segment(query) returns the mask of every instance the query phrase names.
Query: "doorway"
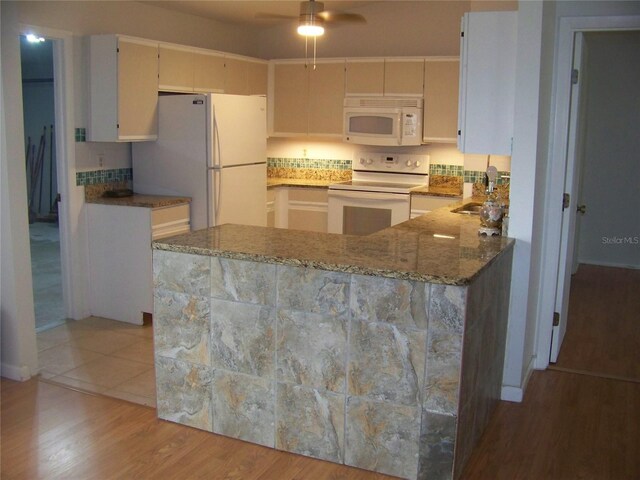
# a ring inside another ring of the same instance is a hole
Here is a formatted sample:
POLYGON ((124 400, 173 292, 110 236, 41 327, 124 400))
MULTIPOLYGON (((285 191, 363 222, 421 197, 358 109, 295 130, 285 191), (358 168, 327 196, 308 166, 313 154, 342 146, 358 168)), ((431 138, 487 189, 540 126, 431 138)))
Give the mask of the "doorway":
POLYGON ((566 335, 556 363, 551 368, 622 379, 640 381, 640 367, 637 363, 637 351, 640 346, 640 329, 636 320, 640 305, 640 223, 638 210, 637 189, 640 167, 637 155, 640 145, 637 129, 640 115, 640 31, 622 32, 593 32, 584 34, 584 63, 579 75, 584 77, 581 95, 584 104, 578 123, 584 125, 577 161, 581 173, 578 183, 578 209, 574 255, 575 269, 571 278, 566 335))
POLYGON ((32 34, 20 36, 20 40, 25 146, 29 225, 29 233, 36 332, 40 332, 64 323, 66 314, 64 306, 60 252, 60 238, 57 205, 58 191, 57 168, 55 142, 55 101, 53 41, 32 34))

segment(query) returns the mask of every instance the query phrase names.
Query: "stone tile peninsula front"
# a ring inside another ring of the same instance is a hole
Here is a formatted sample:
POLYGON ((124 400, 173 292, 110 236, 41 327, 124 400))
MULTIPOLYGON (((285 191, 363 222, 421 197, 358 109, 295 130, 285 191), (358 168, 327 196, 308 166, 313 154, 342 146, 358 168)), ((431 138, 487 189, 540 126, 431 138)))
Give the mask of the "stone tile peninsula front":
MULTIPOLYGON (((360 267, 327 270, 307 259, 227 251, 210 243, 209 251, 193 249, 193 237, 186 235, 154 244, 154 333, 157 386, 157 411, 160 418, 265 446, 409 479, 456 479, 484 429, 499 398, 502 376, 513 241, 496 241, 482 268, 460 285, 404 278, 412 275, 389 271, 387 275, 363 274, 360 267)), ((258 227, 223 226, 208 230, 207 236, 237 235, 258 227)))

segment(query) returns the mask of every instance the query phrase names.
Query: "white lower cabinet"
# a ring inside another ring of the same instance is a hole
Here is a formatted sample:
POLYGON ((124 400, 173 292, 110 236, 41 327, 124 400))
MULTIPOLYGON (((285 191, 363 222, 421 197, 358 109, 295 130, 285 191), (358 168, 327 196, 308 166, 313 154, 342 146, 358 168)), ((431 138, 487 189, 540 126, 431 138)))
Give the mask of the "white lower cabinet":
POLYGON ((328 199, 328 188, 281 187, 267 190, 267 198, 268 226, 273 227, 327 233, 328 199))
POLYGON ((456 203, 461 198, 455 197, 443 197, 423 195, 411 195, 411 205, 410 218, 412 219, 436 209, 456 203))
POLYGON ((89 278, 90 284, 89 307, 92 315, 139 325, 143 324, 143 313, 153 313, 152 241, 157 239, 190 231, 190 205, 186 204, 157 208, 96 204, 87 204, 89 259, 89 278))

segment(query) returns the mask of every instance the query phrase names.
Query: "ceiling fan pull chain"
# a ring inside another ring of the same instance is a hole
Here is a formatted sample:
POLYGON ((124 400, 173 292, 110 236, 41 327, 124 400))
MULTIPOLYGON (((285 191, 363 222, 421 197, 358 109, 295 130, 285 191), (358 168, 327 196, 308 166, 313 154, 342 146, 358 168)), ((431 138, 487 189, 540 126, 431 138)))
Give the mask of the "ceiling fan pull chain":
POLYGON ((316 70, 316 37, 313 37, 313 70, 316 70))

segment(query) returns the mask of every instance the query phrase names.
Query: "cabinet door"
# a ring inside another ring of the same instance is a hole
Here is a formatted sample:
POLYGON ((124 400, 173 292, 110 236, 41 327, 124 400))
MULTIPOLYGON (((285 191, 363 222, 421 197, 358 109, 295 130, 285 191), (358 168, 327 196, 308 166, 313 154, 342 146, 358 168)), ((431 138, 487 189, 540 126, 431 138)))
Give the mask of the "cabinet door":
POLYGON ((458 112, 459 68, 459 60, 425 60, 423 136, 424 142, 430 142, 455 143, 457 138, 458 112))
POLYGON ((268 68, 267 63, 257 62, 227 57, 225 60, 225 93, 244 95, 267 95, 268 86, 268 68))
POLYGON ((346 62, 346 95, 383 95, 384 91, 384 69, 385 65, 383 60, 369 61, 357 61, 348 59, 346 62))
POLYGON ((384 94, 390 96, 423 96, 424 72, 424 60, 406 60, 400 61, 386 60, 384 67, 384 94))
POLYGON ((225 84, 225 61, 224 57, 220 55, 194 52, 194 91, 199 92, 209 92, 220 93, 224 92, 225 84))
POLYGON ((464 15, 462 22, 461 52, 458 147, 461 152, 481 154, 511 155, 511 144, 513 133, 515 85, 515 69, 517 34, 517 12, 472 12, 464 15))
POLYGON ((274 95, 273 128, 275 134, 306 134, 308 130, 308 114, 309 110, 308 99, 309 88, 307 67, 302 63, 293 64, 275 64, 274 69, 274 95))
POLYGON ((247 95, 249 90, 248 85, 248 62, 239 59, 229 58, 225 58, 224 92, 230 94, 247 95))
POLYGON ((118 139, 123 141, 157 138, 157 101, 158 79, 158 47, 119 38, 118 45, 118 139))
POLYGON ((318 63, 315 70, 309 70, 309 134, 325 135, 329 134, 341 136, 343 129, 343 111, 345 80, 345 71, 344 62, 338 63, 318 63))
POLYGON ((161 45, 159 47, 159 73, 158 90, 174 92, 193 92, 194 82, 194 52, 182 49, 161 45))
POLYGON ((255 62, 247 61, 247 78, 248 90, 247 94, 252 95, 267 95, 268 87, 268 67, 267 63, 255 62))

